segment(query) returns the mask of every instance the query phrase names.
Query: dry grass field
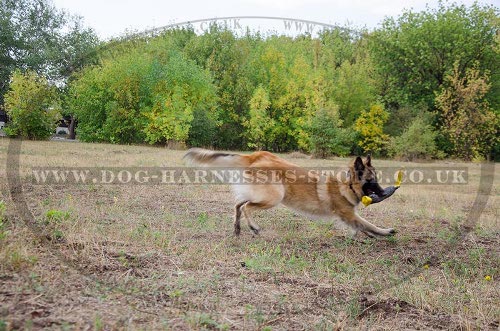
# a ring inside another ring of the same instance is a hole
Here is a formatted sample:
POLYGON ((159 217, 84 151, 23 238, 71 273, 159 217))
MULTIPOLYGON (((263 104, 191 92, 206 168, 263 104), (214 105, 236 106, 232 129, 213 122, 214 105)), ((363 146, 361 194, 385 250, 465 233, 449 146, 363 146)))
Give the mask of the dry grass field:
MULTIPOLYGON (((500 191, 499 168, 486 206, 480 215, 468 223, 468 217, 478 192, 481 168, 479 164, 442 162, 438 165, 468 167, 469 181, 467 185, 404 185, 386 202, 359 209, 362 215, 379 226, 396 228, 399 233, 388 239, 347 239, 345 230, 334 227, 331 222, 311 220, 283 207, 261 212, 255 218, 262 228, 260 236, 254 236, 244 228, 239 239, 232 235, 233 199, 229 185, 71 185, 63 186, 33 185, 30 179, 32 167, 169 167, 182 166, 183 152, 151 147, 61 142, 23 142, 19 156, 22 190, 18 187, 13 201, 6 179, 8 138, 0 139, 0 256, 0 330, 23 329, 87 330, 160 329, 185 330, 336 330, 340 329, 393 330, 419 329, 498 330, 500 318, 499 256, 500 244, 500 191), (24 200, 28 210, 16 210, 24 200)), ((344 167, 349 159, 315 160, 282 155, 294 163, 310 167, 344 167)), ((375 160, 374 166, 430 166, 434 165, 375 160)))

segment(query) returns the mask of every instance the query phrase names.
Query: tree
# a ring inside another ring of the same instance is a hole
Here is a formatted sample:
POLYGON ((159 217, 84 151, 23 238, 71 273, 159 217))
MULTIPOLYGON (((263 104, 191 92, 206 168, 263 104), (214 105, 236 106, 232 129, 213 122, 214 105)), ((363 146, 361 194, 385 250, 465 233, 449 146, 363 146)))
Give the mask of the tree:
MULTIPOLYGON (((446 2, 439 2, 438 8, 434 9, 428 8, 424 11, 416 13, 411 11, 407 11, 397 18, 388 18, 383 21, 382 27, 372 34, 370 48, 376 67, 382 77, 380 89, 386 104, 397 109, 401 106, 422 104, 429 110, 434 110, 435 92, 439 91, 447 75, 453 72, 454 64, 458 62, 458 69, 461 75, 475 62, 480 63, 480 72, 486 71, 497 72, 499 66, 500 54, 495 50, 498 40, 495 40, 498 29, 498 9, 492 6, 481 6, 476 3, 469 7, 453 3, 447 6, 446 2)), ((493 99, 498 99, 500 88, 500 82, 496 82, 493 90, 497 91, 489 96, 493 99)))
POLYGON ((260 150, 269 149, 274 139, 273 129, 276 123, 269 115, 270 102, 268 92, 260 85, 255 91, 250 101, 249 119, 243 123, 247 131, 248 146, 260 150))
POLYGON ((312 119, 309 129, 310 137, 310 148, 314 155, 318 157, 325 158, 331 155, 345 156, 349 155, 354 136, 352 129, 346 128, 342 128, 343 123, 339 116, 338 107, 333 107, 330 109, 322 108, 318 110, 312 119))
POLYGON ((374 89, 374 83, 371 77, 371 66, 366 59, 359 59, 356 63, 352 64, 348 61, 343 62, 336 71, 338 76, 333 87, 333 97, 335 101, 339 106, 339 110, 346 126, 352 126, 367 104, 373 103, 376 97, 374 89))
POLYGON ((190 39, 186 44, 184 51, 188 58, 193 59, 201 67, 208 70, 212 76, 218 98, 219 117, 221 124, 213 142, 216 147, 227 149, 236 149, 247 148, 244 144, 243 123, 247 117, 248 113, 249 102, 255 87, 250 81, 248 76, 249 64, 248 57, 251 51, 251 38, 237 38, 229 29, 212 24, 205 34, 190 39))
POLYGON ((487 156, 499 141, 498 133, 500 117, 492 111, 484 97, 487 93, 490 87, 487 76, 481 76, 478 69, 468 69, 463 77, 457 63, 452 75, 448 75, 445 79, 446 85, 443 89, 436 97, 436 103, 442 115, 443 121, 442 129, 447 137, 453 145, 452 151, 455 156, 469 160, 487 156))
POLYGON ((0 109, 3 104, 3 95, 8 89, 10 76, 15 69, 32 70, 54 82, 64 83, 72 73, 95 60, 92 51, 97 44, 98 40, 93 30, 84 28, 81 23, 81 17, 71 16, 62 10, 58 10, 47 0, 1 0, 0 5, 0 64, 0 109))
MULTIPOLYGON (((208 120, 204 123, 216 123, 217 118, 215 90, 210 76, 192 61, 188 59, 167 40, 161 39, 138 45, 137 48, 127 50, 122 54, 114 54, 112 58, 104 58, 101 65, 87 68, 71 82, 69 103, 72 112, 76 114, 79 124, 77 132, 83 141, 105 141, 115 143, 167 143, 171 141, 186 142, 190 138, 200 137, 201 132, 192 132, 194 114, 205 114, 208 120)), ((197 122, 196 130, 205 130, 197 122)))
POLYGON ((10 118, 10 122, 6 128, 6 133, 10 136, 18 136, 29 139, 45 139, 55 132, 60 115, 59 99, 56 88, 48 83, 46 79, 29 70, 24 75, 19 71, 15 71, 11 79, 10 89, 5 96, 5 107, 10 118))
POLYGON ((381 105, 377 104, 378 105, 372 105, 369 110, 362 113, 355 123, 355 130, 361 135, 361 139, 358 143, 361 148, 366 152, 380 153, 383 152, 389 141, 389 136, 383 132, 384 125, 389 118, 389 114, 381 105))
POLYGON ((210 109, 195 108, 193 112, 193 120, 192 120, 187 141, 186 141, 189 146, 204 147, 214 147, 217 136, 219 129, 220 121, 212 114, 210 109))
POLYGON ((188 59, 181 53, 177 51, 172 51, 164 64, 159 67, 160 73, 158 80, 151 89, 153 102, 150 111, 146 110, 145 115, 147 119, 146 125, 143 131, 146 135, 146 141, 150 143, 163 143, 171 141, 184 142, 188 139, 195 111, 204 111, 206 116, 214 122, 218 116, 215 106, 215 90, 212 84, 211 77, 192 61, 188 59))

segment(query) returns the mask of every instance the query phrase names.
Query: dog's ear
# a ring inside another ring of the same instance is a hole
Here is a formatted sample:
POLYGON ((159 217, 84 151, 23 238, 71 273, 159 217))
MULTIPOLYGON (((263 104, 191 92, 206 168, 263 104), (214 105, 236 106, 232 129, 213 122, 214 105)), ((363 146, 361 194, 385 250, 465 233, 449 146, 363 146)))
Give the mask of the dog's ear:
POLYGON ((361 179, 363 172, 365 168, 365 167, 361 158, 361 157, 358 156, 355 160, 354 163, 354 169, 359 179, 361 179))
POLYGON ((371 154, 368 154, 366 158, 366 165, 367 167, 371 167, 371 154))

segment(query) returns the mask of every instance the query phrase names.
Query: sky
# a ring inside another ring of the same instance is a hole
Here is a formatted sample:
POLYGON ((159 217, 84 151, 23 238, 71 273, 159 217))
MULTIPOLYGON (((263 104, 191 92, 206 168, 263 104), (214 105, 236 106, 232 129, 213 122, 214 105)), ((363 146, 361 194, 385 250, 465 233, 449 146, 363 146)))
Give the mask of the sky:
MULTIPOLYGON (((183 0, 171 1, 149 0, 53 0, 54 5, 59 9, 64 9, 70 13, 83 17, 84 24, 94 29, 98 36, 102 39, 108 39, 122 35, 129 31, 134 33, 175 23, 208 18, 217 18, 229 16, 270 16, 294 18, 344 26, 374 28, 387 16, 398 17, 406 8, 415 11, 425 10, 427 4, 432 8, 437 7, 438 0, 401 0, 397 1, 377 0, 244 0, 237 1, 225 0, 209 0, 201 1, 183 0)), ((278 30, 283 29, 284 22, 255 20, 232 20, 230 24, 257 29, 261 28, 278 30)), ((499 5, 500 0, 483 0, 478 3, 499 5)), ((471 5, 475 0, 457 0, 459 4, 471 5)))

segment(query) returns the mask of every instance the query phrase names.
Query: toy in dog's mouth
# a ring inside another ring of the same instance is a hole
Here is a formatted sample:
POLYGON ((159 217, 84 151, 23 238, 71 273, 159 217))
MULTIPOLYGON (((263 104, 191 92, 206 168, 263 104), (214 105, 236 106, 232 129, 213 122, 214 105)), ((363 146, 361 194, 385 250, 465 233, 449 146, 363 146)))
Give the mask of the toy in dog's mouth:
POLYGON ((367 196, 373 195, 382 196, 384 195, 384 189, 376 182, 368 182, 364 184, 362 188, 364 194, 367 196))
POLYGON ((377 203, 382 201, 386 199, 392 195, 400 186, 402 178, 402 172, 400 171, 396 182, 394 186, 390 186, 384 189, 376 182, 368 182, 363 185, 362 189, 364 194, 365 194, 362 198, 362 203, 367 206, 373 203, 377 203))

